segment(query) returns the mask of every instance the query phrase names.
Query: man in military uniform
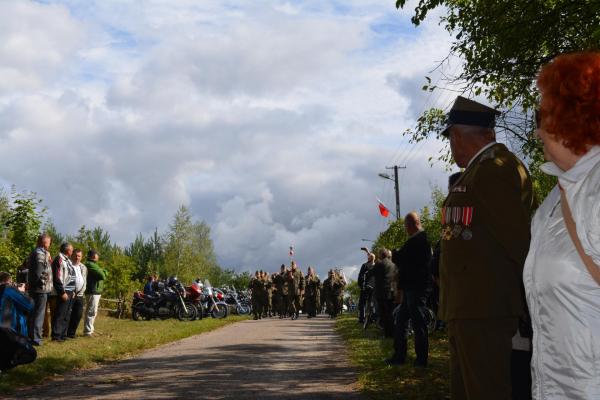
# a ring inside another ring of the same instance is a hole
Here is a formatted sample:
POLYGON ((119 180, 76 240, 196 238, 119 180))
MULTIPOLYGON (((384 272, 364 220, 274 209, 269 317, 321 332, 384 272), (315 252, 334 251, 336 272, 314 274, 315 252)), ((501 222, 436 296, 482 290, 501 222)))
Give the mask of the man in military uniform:
POLYGON ((272 282, 268 273, 263 271, 262 275, 263 289, 263 299, 264 303, 263 312, 263 317, 270 317, 272 316, 271 312, 272 310, 271 304, 272 306, 272 282))
POLYGON ((320 295, 320 289, 321 283, 319 278, 312 267, 308 267, 308 273, 305 279, 305 311, 309 318, 316 317, 317 313, 317 309, 318 299, 320 295))
POLYGON ((459 96, 448 114, 448 126, 442 134, 449 138, 453 158, 458 166, 466 170, 451 188, 442 208, 442 235, 440 269, 440 310, 442 319, 447 320, 451 363, 451 399, 511 399, 511 340, 517 331, 519 318, 525 314, 524 301, 521 290, 522 272, 530 241, 530 219, 533 207, 532 184, 527 170, 520 160, 503 145, 496 143, 494 130, 496 111, 488 107, 459 96))
POLYGON ((281 265, 280 273, 274 275, 273 282, 276 288, 276 295, 278 307, 277 311, 280 319, 284 318, 287 314, 288 305, 287 300, 288 295, 286 279, 286 270, 285 265, 281 265))
POLYGON ((291 264, 291 269, 287 279, 288 287, 288 292, 289 312, 293 319, 297 319, 299 315, 301 309, 302 301, 301 301, 304 288, 305 284, 304 276, 293 260, 291 264))
POLYGON ((254 321, 262 318, 263 310, 263 290, 264 286, 261 277, 260 272, 256 271, 254 276, 251 280, 249 284, 249 288, 251 291, 252 308, 254 317, 254 321))

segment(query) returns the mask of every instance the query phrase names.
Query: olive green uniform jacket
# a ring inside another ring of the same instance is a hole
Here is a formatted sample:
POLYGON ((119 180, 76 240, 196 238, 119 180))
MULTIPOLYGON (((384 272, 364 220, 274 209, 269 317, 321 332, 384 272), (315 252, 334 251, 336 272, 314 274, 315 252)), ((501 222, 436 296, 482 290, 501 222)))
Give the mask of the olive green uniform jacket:
POLYGON ((522 272, 530 241, 530 220, 534 205, 531 179, 527 170, 520 160, 502 144, 495 144, 484 151, 472 161, 450 191, 442 207, 442 233, 440 271, 440 311, 442 320, 504 318, 519 317, 525 314, 524 297, 522 291, 522 272))

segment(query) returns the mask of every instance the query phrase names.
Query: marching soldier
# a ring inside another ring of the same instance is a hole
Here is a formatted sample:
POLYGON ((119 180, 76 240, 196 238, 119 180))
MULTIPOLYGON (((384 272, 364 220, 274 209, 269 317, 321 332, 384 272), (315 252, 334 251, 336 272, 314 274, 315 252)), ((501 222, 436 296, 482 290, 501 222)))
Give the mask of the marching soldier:
POLYGON ((529 174, 522 162, 503 145, 495 142, 495 118, 499 113, 488 107, 458 96, 448 116, 448 126, 441 135, 449 138, 453 157, 459 167, 466 170, 451 188, 442 208, 442 234, 440 268, 440 310, 442 319, 447 321, 451 363, 451 399, 511 399, 511 359, 512 337, 516 334, 519 320, 525 313, 524 301, 521 289, 522 272, 530 241, 530 221, 533 205, 532 185, 529 174))
POLYGON ((259 271, 256 271, 254 276, 251 280, 249 284, 249 288, 251 291, 252 295, 251 299, 254 318, 252 319, 257 320, 262 318, 263 308, 263 288, 264 286, 259 271))
POLYGON ((341 308, 340 299, 340 295, 343 294, 343 285, 340 279, 337 278, 335 272, 330 269, 328 273, 328 277, 323 283, 324 296, 325 296, 327 304, 327 311, 331 318, 335 318, 339 312, 341 308))
POLYGON ((321 285, 319 277, 316 274, 313 267, 308 267, 308 273, 305 279, 305 311, 307 314, 308 318, 316 317, 317 313, 317 304, 319 303, 320 291, 320 287, 321 285))
POLYGON ((298 318, 302 303, 301 299, 304 288, 305 283, 304 276, 297 266, 294 260, 291 264, 291 269, 289 272, 287 280, 288 286, 288 300, 289 312, 294 320, 298 318))
POLYGON ((276 287, 276 294, 278 298, 277 302, 279 305, 278 313, 279 313, 279 319, 286 318, 289 306, 288 305, 288 293, 287 276, 287 272, 284 264, 281 265, 280 273, 276 274, 273 280, 276 287))
POLYGON ((274 317, 275 314, 280 315, 281 307, 280 295, 278 290, 276 281, 279 274, 277 273, 272 273, 270 277, 271 283, 271 312, 274 317))

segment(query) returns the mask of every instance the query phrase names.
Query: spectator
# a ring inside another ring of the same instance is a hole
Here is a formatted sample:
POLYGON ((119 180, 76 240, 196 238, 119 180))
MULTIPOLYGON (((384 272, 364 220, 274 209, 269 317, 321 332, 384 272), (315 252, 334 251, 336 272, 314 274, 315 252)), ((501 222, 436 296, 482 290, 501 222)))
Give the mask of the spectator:
POLYGON ((10 274, 6 272, 0 272, 0 326, 13 329, 16 332, 24 336, 28 336, 27 321, 27 316, 33 309, 32 301, 28 298, 19 290, 12 285, 12 279, 10 274))
POLYGON ((395 255, 395 263, 398 270, 397 287, 397 292, 402 292, 401 303, 394 312, 395 316, 394 353, 390 359, 386 360, 387 364, 397 365, 405 363, 407 351, 407 337, 408 321, 412 319, 412 326, 415 337, 415 346, 416 360, 414 365, 420 367, 426 367, 428 360, 428 335, 426 318, 427 310, 427 300, 432 290, 432 277, 430 269, 431 255, 431 247, 426 234, 422 228, 419 215, 415 212, 408 213, 404 220, 405 229, 409 237, 403 246, 395 255))
POLYGON ((53 341, 63 342, 67 337, 67 333, 71 312, 72 304, 76 283, 76 275, 70 258, 73 252, 73 246, 67 242, 60 245, 60 251, 57 257, 53 260, 52 265, 54 292, 56 296, 56 307, 52 319, 51 337, 53 341))
POLYGON ((367 254, 367 260, 361 267, 358 276, 358 285, 360 292, 358 305, 359 313, 359 323, 363 323, 365 314, 365 305, 367 300, 368 290, 365 286, 365 277, 370 269, 372 269, 375 264, 375 255, 367 250, 366 248, 362 248, 367 254))
POLYGON ((44 320, 46 312, 46 307, 48 296, 51 292, 53 287, 53 283, 51 263, 51 258, 48 250, 51 244, 51 236, 45 233, 38 237, 36 249, 30 255, 28 261, 29 265, 28 272, 28 276, 29 294, 34 303, 34 307, 29 319, 29 333, 34 345, 42 345, 42 333, 44 320))
MULTIPOLYGON (((431 260, 431 269, 433 280, 433 287, 431 299, 431 306, 436 316, 436 324, 435 326, 436 330, 441 329, 445 326, 445 323, 440 319, 438 310, 439 306, 440 287, 439 274, 439 268, 441 245, 441 240, 438 240, 434 247, 433 254, 431 260)), ((449 193, 452 187, 461 176, 461 172, 457 172, 450 175, 448 179, 448 191, 449 193)))
POLYGON ((85 336, 92 336, 94 333, 94 324, 98 309, 100 300, 104 286, 104 282, 107 277, 107 271, 98 265, 99 255, 95 250, 89 250, 86 265, 88 270, 86 292, 86 297, 87 305, 85 314, 84 333, 85 336))
POLYGON ((143 289, 143 294, 147 296, 153 296, 156 294, 154 288, 156 279, 155 275, 150 275, 147 277, 147 281, 143 289))
POLYGON ((558 178, 558 183, 539 207, 533 221, 532 240, 523 276, 533 328, 533 399, 600 399, 600 127, 600 52, 562 54, 542 68, 537 81, 541 96, 536 134, 543 143, 545 159, 549 162, 541 166, 542 171, 558 178))
POLYGON ((448 126, 441 135, 449 137, 452 155, 458 167, 466 169, 451 189, 442 207, 442 236, 440 266, 440 316, 447 322, 450 353, 451 399, 510 399, 512 394, 511 373, 512 339, 517 331, 520 319, 526 315, 522 287, 522 271, 530 240, 530 219, 533 208, 533 190, 529 173, 521 161, 502 144, 496 143, 494 127, 497 111, 469 99, 458 97, 448 115, 448 126))
POLYGON ((81 320, 84 308, 84 298, 87 282, 87 267, 81 262, 83 254, 81 249, 74 249, 72 256, 72 264, 75 274, 75 290, 72 302, 72 306, 67 333, 67 338, 75 338, 78 327, 81 320))
POLYGON ((393 337, 394 333, 392 312, 393 308, 394 290, 394 283, 396 279, 396 268, 391 259, 392 254, 391 251, 385 248, 381 248, 378 254, 377 261, 373 267, 373 271, 375 283, 375 289, 374 291, 380 323, 383 328, 386 337, 393 337))

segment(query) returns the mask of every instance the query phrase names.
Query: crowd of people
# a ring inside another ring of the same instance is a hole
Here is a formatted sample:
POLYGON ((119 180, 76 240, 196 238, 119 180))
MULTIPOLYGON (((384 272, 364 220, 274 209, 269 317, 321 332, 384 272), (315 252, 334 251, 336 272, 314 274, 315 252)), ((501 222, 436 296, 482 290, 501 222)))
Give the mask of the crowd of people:
POLYGON ((99 255, 94 249, 87 252, 87 261, 83 263, 83 250, 74 248, 69 242, 61 244, 59 253, 52 257, 49 250, 52 240, 50 235, 43 233, 38 237, 37 246, 23 264, 18 273, 17 282, 13 282, 11 275, 6 272, 0 272, 0 327, 11 329, 20 335, 30 338, 34 346, 40 346, 45 338, 58 342, 76 338, 78 329, 83 317, 83 336, 92 336, 100 300, 108 271, 98 265, 99 255))
POLYGON ((542 143, 546 162, 541 171, 558 178, 558 183, 537 209, 531 177, 525 165, 504 145, 496 142, 494 127, 498 111, 459 96, 447 116, 448 125, 441 135, 449 139, 453 159, 463 171, 450 177, 448 195, 441 210, 442 238, 432 251, 415 212, 406 216, 405 225, 409 238, 399 250, 381 249, 377 256, 369 254, 359 277, 362 289, 359 318, 364 318, 365 297, 372 291, 377 301, 379 319, 386 335, 394 338, 394 354, 386 362, 401 365, 406 361, 407 320, 411 319, 415 337, 416 366, 427 366, 428 338, 422 322, 426 298, 437 291, 440 301, 437 315, 447 326, 450 360, 451 399, 600 399, 600 201, 600 53, 588 52, 559 55, 541 69, 537 82, 541 97, 535 116, 535 134, 542 143))
POLYGON ((281 319, 286 318, 297 319, 301 311, 309 318, 315 317, 324 310, 332 319, 342 312, 344 289, 347 283, 343 274, 336 270, 329 270, 327 278, 322 282, 313 267, 308 267, 306 277, 302 272, 295 261, 291 261, 290 269, 281 264, 280 271, 270 274, 264 271, 256 271, 249 284, 251 292, 253 316, 255 320, 270 317, 277 316, 281 319))

